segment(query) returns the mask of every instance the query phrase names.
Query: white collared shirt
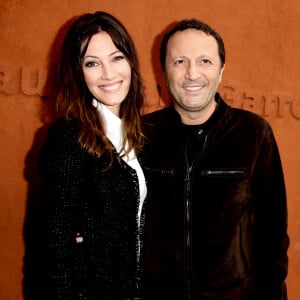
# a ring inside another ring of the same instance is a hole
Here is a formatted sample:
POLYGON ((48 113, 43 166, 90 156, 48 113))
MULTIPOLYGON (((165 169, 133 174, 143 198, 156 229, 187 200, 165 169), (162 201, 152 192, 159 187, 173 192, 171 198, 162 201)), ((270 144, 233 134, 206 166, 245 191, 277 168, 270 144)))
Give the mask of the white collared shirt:
MULTIPOLYGON (((94 99, 93 104, 98 110, 103 118, 104 123, 107 136, 114 146, 119 154, 122 155, 122 153, 120 153, 123 141, 122 132, 122 120, 112 112, 104 105, 100 102, 94 99)), ((144 173, 136 157, 134 150, 132 149, 128 155, 121 157, 125 162, 136 171, 138 177, 140 198, 138 214, 139 222, 140 223, 141 214, 144 200, 146 199, 147 190, 144 173)))

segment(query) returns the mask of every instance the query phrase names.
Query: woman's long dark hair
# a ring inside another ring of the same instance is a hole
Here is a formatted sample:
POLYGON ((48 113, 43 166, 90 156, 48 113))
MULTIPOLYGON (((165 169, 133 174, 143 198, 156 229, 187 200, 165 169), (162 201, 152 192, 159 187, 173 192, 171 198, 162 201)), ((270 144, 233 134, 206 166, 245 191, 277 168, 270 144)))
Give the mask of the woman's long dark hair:
POLYGON ((105 153, 109 154, 112 160, 113 147, 106 137, 101 117, 97 110, 92 104, 93 97, 88 89, 84 79, 82 68, 82 61, 92 36, 103 31, 108 33, 117 49, 121 51, 126 57, 131 67, 131 84, 128 94, 120 107, 120 117, 123 122, 123 140, 128 142, 128 146, 125 150, 125 144, 122 149, 126 155, 133 148, 137 154, 142 147, 144 138, 141 124, 140 111, 144 103, 144 88, 139 69, 139 64, 136 49, 132 40, 125 27, 114 17, 108 13, 99 11, 99 12, 85 14, 79 17, 71 26, 64 40, 62 51, 62 57, 58 69, 56 103, 56 111, 59 116, 69 120, 76 120, 79 125, 79 136, 78 140, 81 146, 91 154, 99 157, 105 153))

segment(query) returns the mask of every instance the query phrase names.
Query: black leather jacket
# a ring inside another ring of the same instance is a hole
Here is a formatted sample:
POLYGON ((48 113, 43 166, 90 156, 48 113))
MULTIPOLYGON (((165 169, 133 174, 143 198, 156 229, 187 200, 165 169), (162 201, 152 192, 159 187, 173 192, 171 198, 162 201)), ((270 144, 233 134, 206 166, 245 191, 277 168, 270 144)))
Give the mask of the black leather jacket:
POLYGON ((217 108, 211 117, 201 128, 194 139, 196 149, 193 161, 187 162, 187 145, 179 114, 171 107, 144 116, 144 122, 148 139, 141 157, 148 185, 148 197, 146 209, 144 246, 145 258, 145 288, 144 299, 170 299, 174 300, 191 299, 249 299, 254 300, 285 299, 285 280, 287 273, 287 251, 289 243, 287 232, 287 208, 284 179, 278 150, 274 136, 268 123, 262 118, 250 112, 230 107, 216 94, 217 108))

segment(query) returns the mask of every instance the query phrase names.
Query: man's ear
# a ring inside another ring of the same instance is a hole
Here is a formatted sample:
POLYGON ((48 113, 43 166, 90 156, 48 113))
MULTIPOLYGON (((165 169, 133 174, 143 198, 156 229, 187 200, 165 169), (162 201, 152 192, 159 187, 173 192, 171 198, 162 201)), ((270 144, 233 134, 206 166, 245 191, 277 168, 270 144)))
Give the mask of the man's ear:
POLYGON ((219 84, 221 82, 224 69, 225 69, 225 63, 220 70, 219 79, 219 84))

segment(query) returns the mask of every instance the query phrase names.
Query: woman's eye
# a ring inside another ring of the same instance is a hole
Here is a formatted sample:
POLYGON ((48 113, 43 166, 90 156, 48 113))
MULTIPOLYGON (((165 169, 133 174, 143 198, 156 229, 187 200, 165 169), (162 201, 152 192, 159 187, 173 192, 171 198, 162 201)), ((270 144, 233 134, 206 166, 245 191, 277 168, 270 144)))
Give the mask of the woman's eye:
POLYGON ((119 61, 125 59, 125 56, 121 55, 117 55, 119 56, 115 56, 113 59, 113 61, 119 61))
POLYGON ((86 68, 87 67, 92 67, 97 66, 97 63, 93 61, 89 61, 84 64, 86 68))

